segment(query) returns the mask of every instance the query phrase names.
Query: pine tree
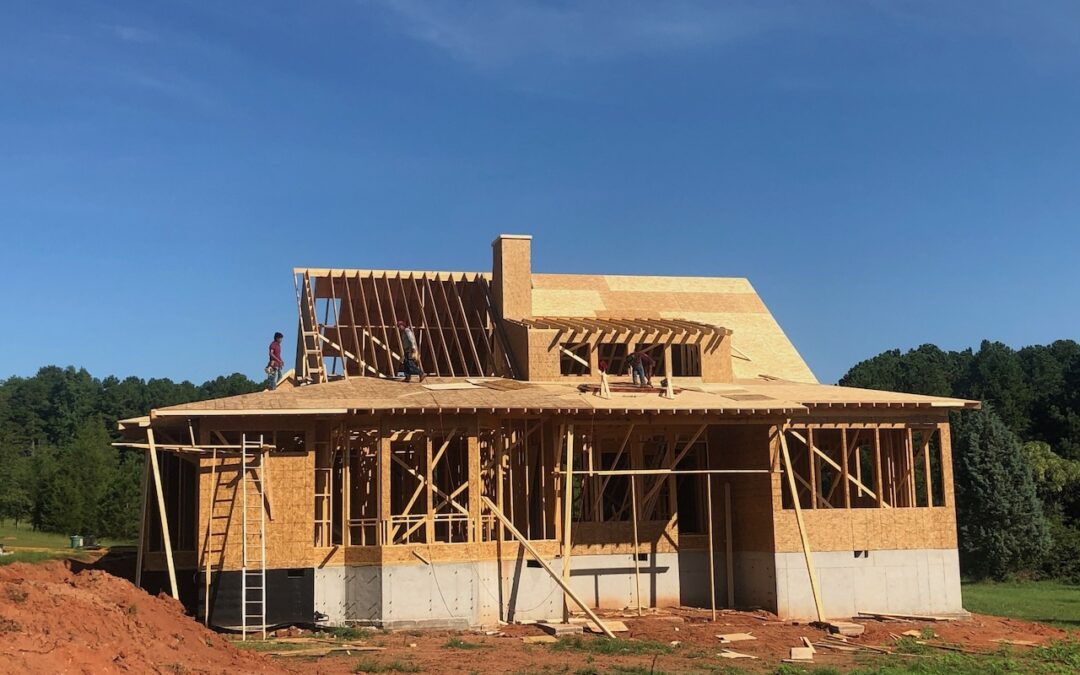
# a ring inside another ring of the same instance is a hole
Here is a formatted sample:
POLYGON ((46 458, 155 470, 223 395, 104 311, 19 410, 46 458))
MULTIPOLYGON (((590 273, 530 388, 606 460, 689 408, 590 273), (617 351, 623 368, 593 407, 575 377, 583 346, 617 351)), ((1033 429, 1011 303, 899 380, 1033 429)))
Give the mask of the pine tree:
POLYGON ((1025 461, 1020 442, 987 403, 982 410, 953 415, 956 496, 961 564, 965 572, 978 578, 989 577, 1000 579, 1037 565, 1050 546, 1047 524, 1036 491, 1030 467, 1025 461))

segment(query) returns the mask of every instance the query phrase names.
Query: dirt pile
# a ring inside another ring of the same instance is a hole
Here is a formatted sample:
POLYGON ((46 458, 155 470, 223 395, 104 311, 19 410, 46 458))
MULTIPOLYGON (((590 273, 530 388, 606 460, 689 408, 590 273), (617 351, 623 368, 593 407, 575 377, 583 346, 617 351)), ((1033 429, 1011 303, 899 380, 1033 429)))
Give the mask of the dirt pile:
POLYGON ((36 565, 17 563, 0 568, 0 672, 39 673, 279 673, 286 672, 268 658, 238 650, 226 641, 185 614, 182 605, 170 597, 153 597, 124 580, 94 569, 74 574, 63 561, 36 565))

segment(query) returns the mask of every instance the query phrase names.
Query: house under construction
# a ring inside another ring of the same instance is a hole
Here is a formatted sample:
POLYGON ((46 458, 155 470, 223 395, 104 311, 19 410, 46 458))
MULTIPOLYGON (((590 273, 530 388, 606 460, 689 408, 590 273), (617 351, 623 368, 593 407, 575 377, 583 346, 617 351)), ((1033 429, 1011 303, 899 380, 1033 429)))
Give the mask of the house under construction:
POLYGON ((209 625, 253 629, 282 623, 353 622, 384 626, 473 626, 528 619, 560 619, 571 611, 680 605, 765 608, 785 617, 847 617, 860 611, 933 614, 962 613, 948 415, 976 402, 821 385, 746 279, 544 274, 532 272, 531 237, 504 235, 494 241, 491 273, 295 269, 298 328, 295 366, 276 390, 163 408, 120 424, 125 445, 147 451, 138 569, 144 587, 169 590, 209 625), (403 383, 399 320, 413 326, 427 380, 403 383), (655 388, 630 387, 625 359, 634 352, 650 352, 656 364, 655 388))

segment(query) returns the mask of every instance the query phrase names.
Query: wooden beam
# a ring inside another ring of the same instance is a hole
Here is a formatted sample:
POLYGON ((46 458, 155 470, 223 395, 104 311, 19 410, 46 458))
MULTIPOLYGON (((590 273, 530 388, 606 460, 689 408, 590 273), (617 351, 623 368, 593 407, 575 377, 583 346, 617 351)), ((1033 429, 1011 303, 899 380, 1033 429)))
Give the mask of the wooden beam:
POLYGON ((874 429, 874 449, 875 459, 874 472, 876 493, 875 497, 877 498, 879 508, 886 508, 883 491, 883 477, 882 473, 880 438, 880 429, 874 429))
POLYGON ((562 541, 562 581, 564 589, 564 599, 563 616, 564 622, 569 622, 569 600, 572 595, 569 591, 569 584, 571 569, 571 549, 572 543, 571 532, 573 488, 573 454, 574 424, 568 424, 565 438, 566 450, 565 458, 566 474, 563 481, 564 503, 562 541))
POLYGON ((566 597, 570 598, 593 622, 608 638, 616 639, 615 635, 600 619, 591 608, 586 605, 571 589, 566 581, 558 575, 505 515, 487 496, 480 497, 484 503, 502 524, 562 589, 566 597))
POLYGON ((727 572, 726 574, 727 600, 727 604, 728 608, 733 608, 735 604, 734 597, 734 570, 733 549, 732 526, 733 522, 732 505, 730 483, 724 483, 725 520, 725 552, 727 572))
MULTIPOLYGON (((794 429, 788 429, 788 432, 802 443, 806 444, 812 455, 816 454, 821 457, 835 469, 841 471, 841 466, 816 447, 809 443, 808 439, 805 438, 794 429)), ((864 485, 860 481, 849 475, 848 480, 858 486, 872 497, 876 498, 877 496, 874 491, 864 485)), ((822 501, 831 508, 831 504, 826 500, 822 501)), ((890 508, 887 503, 884 508, 890 508)))
POLYGON ((163 541, 163 546, 165 550, 170 584, 171 593, 174 599, 179 599, 175 568, 173 559, 171 539, 167 519, 160 472, 157 457, 157 451, 154 445, 154 433, 152 428, 147 428, 147 440, 150 447, 148 451, 153 474, 163 541))
MULTIPOLYGON (((711 619, 714 623, 716 619, 716 590, 715 586, 714 533, 712 497, 712 476, 706 476, 707 527, 708 545, 709 582, 710 600, 711 619)), ((726 576, 730 576, 730 568, 726 570, 726 576)), ((730 530, 727 535, 730 536, 730 530)))
POLYGON ((640 586, 640 562, 639 557, 640 549, 638 529, 638 510, 636 494, 636 477, 630 477, 630 483, 631 493, 632 531, 634 551, 633 555, 634 559, 635 579, 635 596, 637 612, 640 617, 642 614, 641 593, 640 586))
POLYGON ((844 508, 851 508, 849 479, 850 481, 849 466, 849 450, 847 440, 847 428, 841 429, 841 479, 838 484, 843 486, 844 492, 843 498, 844 508))
POLYGON ((793 466, 790 457, 785 432, 781 428, 780 439, 782 456, 785 466, 789 487, 794 498, 792 500, 801 541, 802 549, 814 600, 817 620, 821 622, 825 621, 825 615, 820 595, 816 573, 812 559, 810 546, 805 523, 803 517, 802 510, 797 497, 793 466))

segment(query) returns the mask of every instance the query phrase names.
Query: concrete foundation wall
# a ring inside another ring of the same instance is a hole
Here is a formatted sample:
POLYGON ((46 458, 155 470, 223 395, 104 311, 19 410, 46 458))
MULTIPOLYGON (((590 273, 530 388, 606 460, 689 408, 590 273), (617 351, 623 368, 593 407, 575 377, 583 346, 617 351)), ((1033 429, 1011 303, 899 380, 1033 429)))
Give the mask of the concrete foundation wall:
MULTIPOLYGON (((865 556, 855 557, 853 552, 819 552, 812 555, 821 588, 822 600, 827 617, 850 617, 860 611, 876 611, 894 613, 963 613, 961 597, 958 551, 954 549, 923 549, 919 550, 870 550, 865 556)), ((804 559, 801 553, 775 553, 777 612, 781 618, 810 618, 816 615, 804 559)))
MULTIPOLYGON (((315 610, 328 617, 327 623, 366 622, 388 627, 461 627, 497 624, 500 604, 506 607, 508 620, 561 620, 563 595, 560 586, 541 568, 520 560, 503 561, 501 585, 497 561, 326 568, 315 570, 315 610)), ((697 552, 690 554, 662 553, 650 554, 640 561, 642 606, 672 606, 684 603, 708 605, 707 558, 697 552), (684 563, 688 570, 680 572, 684 563)), ((587 555, 572 558, 571 587, 589 606, 616 609, 635 606, 634 560, 632 555, 587 555)), ((561 559, 546 560, 556 572, 561 571, 561 559)))

